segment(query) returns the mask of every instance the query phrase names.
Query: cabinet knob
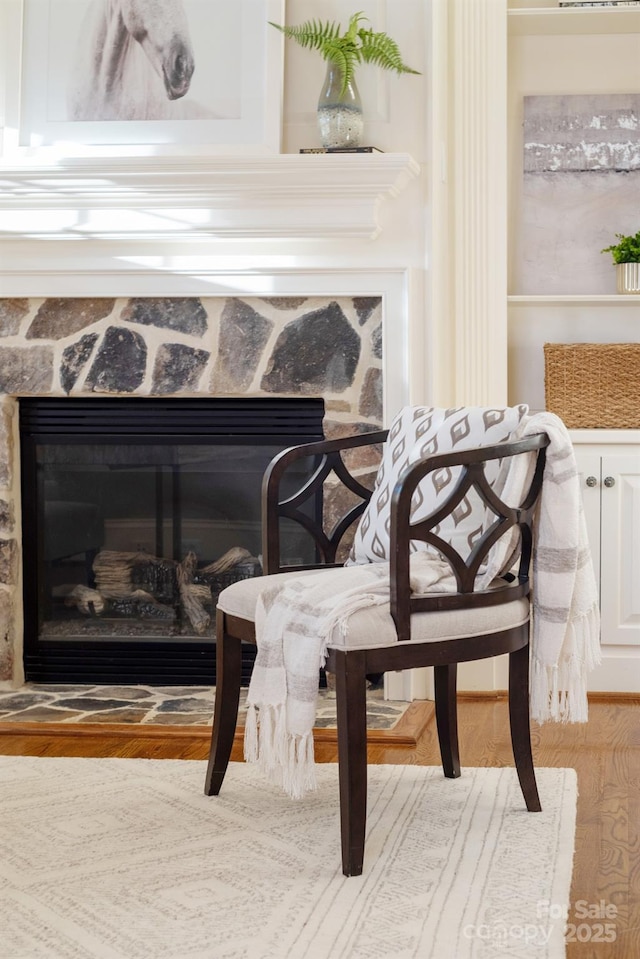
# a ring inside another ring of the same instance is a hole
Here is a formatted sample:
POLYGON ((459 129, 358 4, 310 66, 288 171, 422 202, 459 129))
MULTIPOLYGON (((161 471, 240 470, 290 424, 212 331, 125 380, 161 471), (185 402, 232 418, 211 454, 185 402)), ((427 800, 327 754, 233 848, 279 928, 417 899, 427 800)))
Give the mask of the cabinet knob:
POLYGON ((590 487, 595 487, 597 484, 597 478, 594 476, 588 476, 585 481, 587 486, 590 487))
POLYGON ((606 476, 608 477, 605 477, 603 482, 605 487, 610 488, 614 486, 615 484, 615 478, 610 476, 606 476))

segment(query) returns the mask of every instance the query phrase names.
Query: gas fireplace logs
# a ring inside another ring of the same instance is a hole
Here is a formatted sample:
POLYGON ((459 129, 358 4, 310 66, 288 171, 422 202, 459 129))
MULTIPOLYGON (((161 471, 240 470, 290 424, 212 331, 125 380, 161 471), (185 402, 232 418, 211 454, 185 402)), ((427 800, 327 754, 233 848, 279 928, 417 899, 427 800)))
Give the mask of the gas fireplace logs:
MULTIPOLYGON (((183 607, 196 633, 200 635, 204 633, 209 625, 211 620, 200 599, 194 594, 194 575, 197 564, 197 558, 194 552, 190 550, 181 563, 177 563, 176 570, 178 587, 183 607)), ((212 598, 210 587, 205 587, 210 603, 212 598)))
POLYGON ((198 569, 196 553, 189 551, 181 562, 141 552, 100 550, 93 563, 95 589, 81 585, 71 587, 65 596, 65 605, 77 607, 84 615, 100 615, 109 612, 163 619, 173 619, 175 607, 180 606, 197 634, 203 635, 211 623, 211 610, 219 591, 232 581, 260 573, 259 560, 242 547, 233 547, 217 560, 198 569))
POLYGON ((76 606, 82 613, 89 615, 100 614, 104 611, 105 603, 104 598, 97 590, 81 585, 76 585, 65 597, 65 605, 70 606, 76 606))
POLYGON ((251 559, 250 553, 245 549, 241 547, 233 547, 224 554, 219 559, 204 567, 199 573, 216 575, 227 571, 239 564, 251 559))

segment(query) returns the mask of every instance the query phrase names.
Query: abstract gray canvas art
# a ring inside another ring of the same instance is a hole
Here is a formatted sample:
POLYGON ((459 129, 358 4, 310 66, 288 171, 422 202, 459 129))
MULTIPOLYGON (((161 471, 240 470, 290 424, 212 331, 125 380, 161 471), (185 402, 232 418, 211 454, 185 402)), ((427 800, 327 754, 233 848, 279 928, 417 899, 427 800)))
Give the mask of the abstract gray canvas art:
POLYGON ((634 234, 640 229, 640 94, 530 96, 524 98, 524 164, 521 213, 514 252, 514 294, 604 294, 616 292, 615 272, 610 255, 599 252, 615 241, 615 233, 634 234))

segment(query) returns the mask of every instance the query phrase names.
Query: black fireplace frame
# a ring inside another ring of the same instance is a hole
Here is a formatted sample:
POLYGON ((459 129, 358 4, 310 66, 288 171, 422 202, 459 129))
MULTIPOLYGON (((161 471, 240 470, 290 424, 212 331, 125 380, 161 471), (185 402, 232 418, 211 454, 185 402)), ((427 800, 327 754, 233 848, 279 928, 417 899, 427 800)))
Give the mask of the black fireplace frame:
MULTIPOLYGON (((120 396, 116 397, 23 397, 19 402, 23 544, 24 665, 27 682, 83 684, 215 685, 215 641, 136 641, 48 640, 39 639, 37 554, 39 530, 38 506, 32 493, 36 486, 36 448, 39 443, 85 444, 99 439, 106 443, 238 445, 279 445, 283 448, 323 438, 324 401, 314 397, 253 397, 249 398, 120 396)), ((243 683, 248 683, 256 650, 248 643, 243 654, 243 683)), ((320 497, 316 509, 322 510, 320 497)))

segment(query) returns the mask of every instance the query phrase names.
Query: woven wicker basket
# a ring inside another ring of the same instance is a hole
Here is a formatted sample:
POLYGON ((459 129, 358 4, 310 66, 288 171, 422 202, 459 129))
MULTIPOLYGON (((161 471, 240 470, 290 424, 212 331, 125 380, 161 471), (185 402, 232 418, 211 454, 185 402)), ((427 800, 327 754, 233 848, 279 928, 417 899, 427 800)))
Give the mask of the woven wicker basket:
POLYGON ((545 365, 545 397, 547 409, 561 417, 568 428, 640 428, 640 343, 592 344, 587 343, 573 344, 546 343, 544 347, 545 365))

